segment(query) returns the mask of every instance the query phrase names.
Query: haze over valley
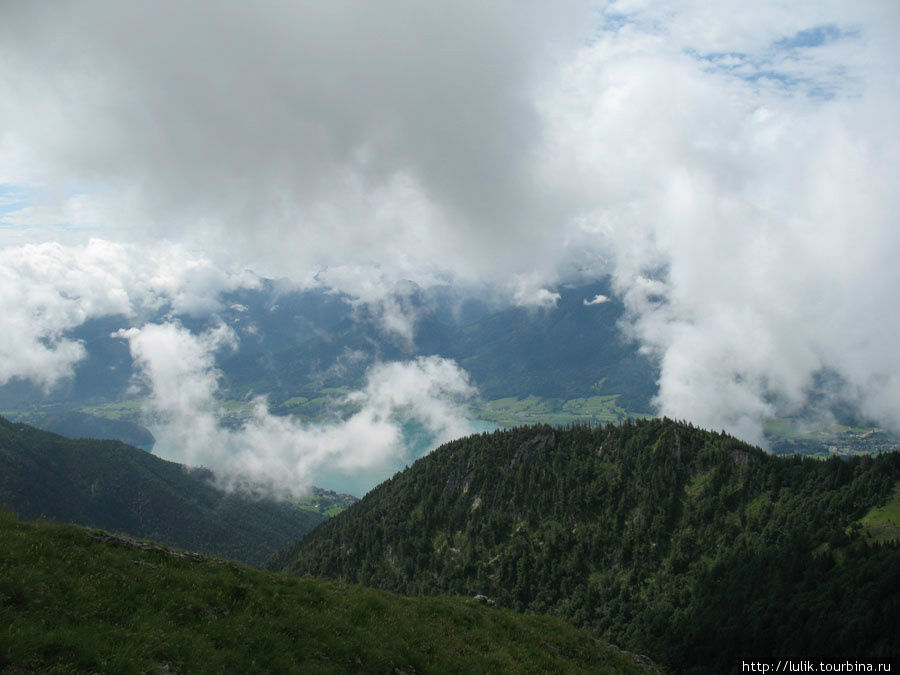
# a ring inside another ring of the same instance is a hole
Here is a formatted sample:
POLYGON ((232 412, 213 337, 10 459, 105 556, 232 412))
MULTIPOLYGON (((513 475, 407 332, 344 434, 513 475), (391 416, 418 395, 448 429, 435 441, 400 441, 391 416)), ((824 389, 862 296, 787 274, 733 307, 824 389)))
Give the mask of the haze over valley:
MULTIPOLYGON (((3 275, 0 382, 33 384, 54 398, 94 356, 88 338, 119 331, 121 363, 151 392, 145 412, 189 416, 216 395, 215 370, 229 350, 254 351, 254 326, 275 350, 303 344, 289 318, 278 343, 260 317, 233 325, 235 296, 269 288, 326 290, 353 304, 354 317, 378 326, 381 340, 398 346, 361 363, 378 367, 352 391, 365 417, 339 430, 308 427, 333 449, 332 463, 350 462, 341 451, 364 438, 376 456, 402 452, 386 407, 423 403, 414 413, 445 438, 463 432, 453 408, 473 385, 461 344, 445 350, 423 324, 416 293, 447 300, 447 312, 520 306, 539 318, 556 307, 565 284, 609 280, 602 294, 624 307, 615 330, 656 368, 651 400, 625 409, 685 419, 764 445, 767 420, 803 417, 809 429, 850 421, 895 431, 900 427, 900 363, 896 349, 899 233, 895 225, 898 174, 896 8, 885 2, 708 8, 652 3, 575 3, 543 8, 458 6, 440 15, 403 2, 370 9, 327 9, 278 3, 265 9, 91 2, 81 6, 16 5, 2 10, 0 269, 3 275), (387 381, 399 398, 386 404, 378 395, 387 381), (437 354, 442 360, 418 361, 406 357, 437 354)), ((321 350, 311 370, 353 369, 359 342, 321 350)), ((570 368, 589 350, 609 350, 609 329, 580 337, 570 368)), ((309 451, 302 444, 286 451, 300 476, 309 451)), ((284 421, 258 413, 257 433, 274 433, 284 421)), ((190 459, 189 438, 166 446, 174 459, 190 459)), ((542 392, 490 390, 487 400, 542 392)), ((212 467, 233 470, 223 454, 212 467)))
POLYGON ((0 4, 0 508, 114 534, 21 523, 0 512, 0 537, 10 545, 0 565, 25 581, 0 581, 0 623, 20 627, 0 639, 0 670, 187 670, 222 658, 226 632, 266 617, 252 647, 229 656, 248 671, 314 664, 328 672, 362 668, 413 673, 452 668, 454 652, 470 667, 589 670, 601 663, 636 672, 734 670, 742 658, 888 657, 898 627, 895 594, 900 518, 900 264, 900 3, 882 0, 700 3, 684 0, 567 0, 556 2, 362 3, 58 0, 0 4), (299 651, 296 624, 266 612, 322 613, 347 636, 299 651), (335 578, 301 583, 211 561, 205 555, 335 578), (85 603, 90 631, 66 614, 44 632, 49 598, 85 603), (467 600, 394 599, 349 582, 410 594, 462 593, 467 600), (185 592, 154 596, 145 574, 177 577, 185 592), (376 647, 385 616, 403 617, 391 646, 376 647), (100 604, 68 596, 91 576, 100 604), (554 613, 569 623, 530 622, 514 612, 554 613), (512 637, 549 631, 546 649, 512 637), (111 568, 100 573, 88 562, 96 545, 111 568), (495 649, 473 633, 509 641, 495 649))

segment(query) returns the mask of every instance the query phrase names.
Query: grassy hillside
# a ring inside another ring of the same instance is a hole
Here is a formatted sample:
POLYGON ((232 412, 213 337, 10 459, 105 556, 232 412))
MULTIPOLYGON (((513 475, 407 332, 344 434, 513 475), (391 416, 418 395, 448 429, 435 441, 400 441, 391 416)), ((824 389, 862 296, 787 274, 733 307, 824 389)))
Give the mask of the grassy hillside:
POLYGON ((900 481, 898 481, 892 493, 890 500, 884 504, 870 510, 859 522, 864 535, 879 542, 900 542, 900 481))
POLYGON ((290 503, 252 499, 224 492, 213 485, 209 471, 188 468, 116 441, 73 440, 0 417, 0 506, 6 506, 24 518, 46 518, 127 533, 255 564, 261 564, 274 552, 311 529, 326 517, 290 503))
POLYGON ((338 493, 313 486, 309 495, 305 497, 292 500, 301 508, 330 517, 336 516, 354 503, 359 502, 358 498, 352 495, 343 493, 338 493))
POLYGON ((900 472, 900 455, 825 460, 774 457, 731 437, 666 420, 645 420, 618 426, 569 428, 525 427, 465 438, 445 445, 369 493, 364 499, 274 557, 270 564, 276 569, 322 575, 406 593, 485 593, 509 608, 561 615, 628 648, 642 652, 676 672, 730 672, 749 659, 890 660, 900 642, 900 545, 874 542, 863 533, 866 514, 888 503, 900 472))
POLYGON ((557 398, 544 398, 532 395, 524 398, 508 397, 485 402, 473 409, 473 417, 507 427, 536 424, 565 425, 575 423, 593 423, 619 422, 634 416, 617 404, 618 395, 592 396, 565 400, 557 398))
POLYGON ((294 578, 76 527, 16 521, 8 512, 0 514, 0 672, 93 672, 370 673, 527 672, 568 673, 629 673, 654 672, 629 656, 554 618, 522 615, 462 598, 406 598, 379 591, 309 578, 294 578))

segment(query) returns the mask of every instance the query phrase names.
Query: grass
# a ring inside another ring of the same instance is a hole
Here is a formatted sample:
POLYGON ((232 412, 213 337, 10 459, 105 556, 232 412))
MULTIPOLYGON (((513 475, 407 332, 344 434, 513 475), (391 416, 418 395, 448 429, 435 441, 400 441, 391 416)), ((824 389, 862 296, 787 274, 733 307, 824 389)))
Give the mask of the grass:
POLYGON ((337 504, 327 505, 327 503, 321 503, 321 499, 313 496, 294 501, 302 510, 323 514, 330 518, 342 513, 347 507, 347 505, 341 504, 337 504))
POLYGON ((713 470, 702 472, 703 473, 698 473, 692 477, 690 481, 685 487, 685 493, 688 498, 693 501, 697 501, 711 479, 713 475, 713 470))
MULTIPOLYGON (((617 404, 619 396, 614 394, 568 399, 543 397, 532 395, 524 398, 510 397, 486 401, 472 410, 472 416, 476 419, 507 427, 531 424, 564 425, 574 423, 618 423, 629 417, 640 418, 648 415, 629 412, 617 404)), ((349 403, 343 399, 350 391, 348 387, 322 388, 309 396, 294 396, 272 406, 273 413, 289 414, 307 423, 320 423, 351 415, 358 410, 358 404, 349 403)), ((130 399, 125 401, 82 407, 81 411, 101 417, 139 421, 146 399, 130 399)), ((235 426, 252 412, 253 402, 224 399, 217 402, 235 426)))
POLYGON ((766 421, 764 431, 770 445, 777 454, 796 453, 816 457, 827 457, 833 454, 844 455, 865 455, 900 450, 900 437, 887 430, 874 426, 854 427, 837 424, 826 426, 808 426, 792 418, 780 417, 766 421))
POLYGON ((6 512, 0 517, 0 672, 277 672, 330 673, 451 672, 646 672, 632 657, 553 617, 525 615, 454 597, 407 598, 376 590, 315 579, 284 576, 233 563, 105 535, 85 529, 42 522, 22 523, 6 512))
POLYGON ((885 505, 871 509, 860 521, 863 531, 872 539, 879 542, 900 541, 900 481, 895 486, 890 501, 885 505))
POLYGON ((109 403, 90 406, 82 406, 80 410, 86 413, 110 419, 118 419, 137 420, 140 416, 147 402, 146 398, 135 398, 109 403))
POLYGON ((280 407, 286 410, 294 407, 301 406, 308 403, 309 399, 305 397, 299 396, 295 396, 285 400, 279 404, 279 408, 280 407))
POLYGON ((502 426, 514 426, 528 424, 545 423, 555 425, 563 425, 578 422, 602 423, 611 422, 619 422, 632 415, 617 404, 618 395, 609 395, 570 399, 546 398, 532 395, 524 398, 510 397, 488 401, 472 411, 476 418, 495 423, 502 426))

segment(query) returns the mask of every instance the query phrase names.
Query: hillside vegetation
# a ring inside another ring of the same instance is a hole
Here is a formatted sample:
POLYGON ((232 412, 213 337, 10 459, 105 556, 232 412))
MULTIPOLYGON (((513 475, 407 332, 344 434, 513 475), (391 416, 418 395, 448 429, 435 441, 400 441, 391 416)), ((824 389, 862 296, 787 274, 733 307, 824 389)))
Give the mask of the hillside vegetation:
POLYGON ((0 417, 0 507, 6 506, 25 519, 41 517, 126 533, 254 564, 261 564, 274 552, 311 529, 327 517, 293 504, 226 493, 212 485, 212 473, 163 460, 149 453, 116 441, 73 440, 0 417))
POLYGON ((825 460, 774 457, 733 438, 667 420, 646 420, 602 427, 524 427, 466 438, 444 445, 369 493, 364 499, 275 556, 269 565, 298 574, 310 573, 412 594, 487 594, 509 608, 560 615, 627 648, 644 653, 675 672, 730 672, 751 658, 891 661, 900 642, 900 546, 868 536, 861 521, 870 511, 888 502, 900 474, 900 455, 825 460))
POLYGON ((44 430, 74 439, 118 440, 145 450, 151 450, 156 441, 150 430, 133 421, 107 418, 76 411, 59 411, 43 414, 25 414, 17 416, 14 421, 23 422, 44 430))
MULTIPOLYGON (((615 405, 631 413, 649 413, 657 374, 651 361, 621 337, 617 325, 625 310, 606 282, 557 289, 561 297, 555 307, 536 312, 522 307, 492 308, 478 301, 456 297, 442 299, 410 282, 397 289, 390 302, 415 319, 414 339, 410 341, 387 329, 381 311, 325 289, 289 290, 268 279, 257 289, 242 289, 222 295, 222 311, 207 321, 177 314, 168 306, 141 320, 162 323, 174 319, 196 334, 224 322, 239 336, 238 351, 216 363, 223 376, 221 396, 237 402, 261 394, 268 397, 275 412, 317 419, 323 412, 315 402, 332 389, 364 387, 366 370, 375 363, 410 360, 420 355, 437 355, 454 360, 469 373, 485 401, 533 396, 566 401, 598 395, 615 399, 615 405), (610 295, 608 302, 588 307, 584 302, 598 295, 610 295)), ((126 341, 116 336, 118 330, 133 325, 129 316, 109 316, 87 321, 66 336, 85 345, 87 357, 75 365, 73 380, 49 393, 27 381, 16 380, 0 385, 0 409, 33 422, 66 409, 140 423, 140 407, 134 403, 135 367, 126 341)))
POLYGON ((546 672, 551 673, 636 673, 656 671, 643 661, 609 646, 555 618, 522 615, 462 598, 405 598, 381 591, 309 578, 294 578, 76 527, 16 521, 8 512, 0 514, 0 672, 84 673, 89 672, 350 673, 546 672))

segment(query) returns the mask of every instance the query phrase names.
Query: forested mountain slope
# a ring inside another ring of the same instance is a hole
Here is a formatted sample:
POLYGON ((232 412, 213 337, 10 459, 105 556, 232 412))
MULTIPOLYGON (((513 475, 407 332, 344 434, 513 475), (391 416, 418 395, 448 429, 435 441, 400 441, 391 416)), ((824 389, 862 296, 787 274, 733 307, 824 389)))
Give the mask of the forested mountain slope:
POLYGON ((622 652, 553 617, 523 615, 463 598, 405 598, 381 591, 308 578, 293 578, 100 532, 47 523, 21 523, 0 510, 0 673, 216 673, 531 673, 658 673, 646 659, 622 652))
POLYGON ((27 423, 40 429, 75 439, 118 440, 145 450, 151 449, 155 442, 155 438, 147 428, 135 422, 104 418, 77 411, 64 411, 29 416, 24 415, 15 420, 27 423))
POLYGON ((536 310, 520 307, 507 308, 460 327, 448 355, 456 359, 473 377, 485 399, 535 396, 568 399, 599 394, 619 394, 618 404, 630 412, 651 412, 651 397, 656 393, 658 372, 649 359, 639 352, 637 344, 626 340, 618 325, 625 311, 623 303, 614 298, 608 284, 597 283, 583 286, 558 288, 559 300, 553 309, 536 310), (597 304, 585 304, 598 296, 608 299, 597 304))
POLYGON ((650 412, 658 374, 649 359, 638 352, 638 345, 625 341, 617 325, 625 310, 621 301, 611 298, 596 305, 584 304, 597 296, 613 295, 605 282, 560 289, 557 306, 543 309, 512 307, 493 311, 466 322, 454 322, 449 314, 439 312, 419 290, 395 299, 416 320, 413 340, 386 333, 380 316, 362 306, 320 332, 288 349, 252 354, 239 354, 223 362, 222 369, 232 396, 238 397, 248 391, 267 392, 275 401, 299 394, 309 394, 323 387, 358 386, 368 366, 375 362, 408 359, 416 355, 438 355, 455 360, 469 373, 484 399, 518 396, 574 398, 597 394, 620 395, 620 405, 633 412, 650 412), (355 355, 349 363, 340 360, 348 354, 355 355), (328 368, 340 362, 341 368, 328 368))
POLYGON ((729 436, 666 420, 649 420, 595 428, 524 427, 466 438, 444 445, 369 493, 364 499, 270 560, 272 568, 337 578, 407 593, 487 594, 506 607, 564 615, 577 625, 594 628, 615 643, 646 654, 676 672, 729 672, 748 659, 890 660, 900 642, 900 544, 872 542, 857 523, 871 508, 888 500, 900 476, 900 455, 822 460, 774 457, 729 436))
POLYGON ((367 369, 375 363, 411 359, 420 355, 437 355, 457 361, 468 372, 484 399, 536 396, 566 399, 596 395, 619 396, 618 404, 634 413, 650 412, 658 373, 649 359, 638 352, 638 345, 622 339, 617 323, 624 313, 624 304, 613 295, 606 281, 559 289, 558 305, 544 309, 482 306, 471 312, 465 309, 478 304, 472 299, 438 297, 408 281, 385 301, 409 320, 412 334, 407 337, 385 327, 384 307, 366 305, 325 289, 292 290, 265 279, 259 289, 243 289, 222 295, 220 311, 205 321, 174 313, 166 306, 134 323, 134 317, 110 316, 89 320, 65 337, 82 342, 87 356, 75 366, 74 375, 49 393, 36 384, 15 380, 0 385, 0 410, 36 415, 79 409, 95 410, 101 404, 134 397, 135 371, 127 341, 117 336, 119 330, 134 325, 174 321, 197 334, 223 323, 235 332, 237 352, 221 354, 217 365, 222 373, 222 396, 239 401, 256 394, 268 395, 274 408, 295 396, 314 397, 324 389, 362 386, 367 369), (585 304, 599 296, 610 298, 597 304, 585 304))
POLYGON ((103 528, 255 564, 263 563, 273 552, 311 529, 326 517, 284 502, 257 500, 226 493, 213 486, 211 473, 163 460, 149 453, 116 441, 73 440, 0 417, 0 507, 8 507, 24 518, 46 517, 53 520, 103 528))

